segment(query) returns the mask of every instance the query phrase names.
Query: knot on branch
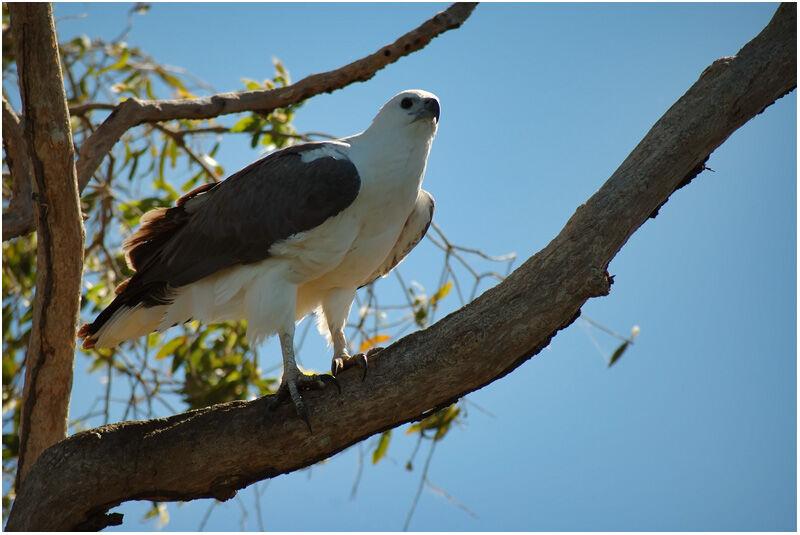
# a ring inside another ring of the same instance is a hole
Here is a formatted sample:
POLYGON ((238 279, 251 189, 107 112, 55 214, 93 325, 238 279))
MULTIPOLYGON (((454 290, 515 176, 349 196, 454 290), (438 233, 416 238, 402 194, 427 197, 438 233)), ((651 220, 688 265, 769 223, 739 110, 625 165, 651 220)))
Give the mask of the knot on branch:
POLYGON ((121 525, 123 520, 123 514, 119 513, 109 513, 101 512, 90 517, 85 521, 74 527, 74 531, 99 531, 109 526, 114 526, 121 525))
POLYGON ((703 71, 698 79, 701 79, 708 76, 715 77, 724 72, 735 58, 735 56, 726 56, 716 60, 703 71))
POLYGON ((432 19, 433 22, 442 26, 447 29, 454 29, 459 27, 474 9, 477 5, 477 3, 463 3, 459 2, 450 6, 447 10, 437 13, 432 19))
POLYGON ((219 477, 212 482, 211 496, 212 496, 219 501, 224 502, 234 497, 240 488, 243 488, 246 484, 243 477, 239 475, 231 475, 229 476, 219 477))
POLYGON ((585 283, 585 290, 589 297, 607 296, 610 292, 610 288, 613 283, 613 277, 604 269, 602 269, 591 266, 590 271, 585 283))
POLYGON ((139 99, 135 97, 130 97, 120 103, 112 112, 109 118, 116 115, 125 113, 126 114, 132 114, 137 113, 139 109, 143 108, 143 102, 139 99))

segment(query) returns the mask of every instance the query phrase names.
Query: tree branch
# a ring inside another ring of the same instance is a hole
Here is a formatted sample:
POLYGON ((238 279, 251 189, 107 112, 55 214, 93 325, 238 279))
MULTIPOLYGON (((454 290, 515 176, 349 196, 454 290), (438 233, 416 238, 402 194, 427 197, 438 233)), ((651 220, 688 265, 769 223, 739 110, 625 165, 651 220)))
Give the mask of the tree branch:
POLYGON ((2 117, 3 145, 7 156, 6 161, 11 175, 12 189, 12 196, 8 206, 2 217, 2 241, 29 233, 35 230, 33 211, 32 184, 33 180, 33 166, 20 121, 4 94, 2 100, 3 106, 2 117))
POLYGON ((26 357, 25 383, 22 398, 18 468, 16 483, 18 488, 43 450, 67 436, 68 414, 82 273, 84 232, 79 203, 72 139, 51 6, 47 4, 9 4, 11 28, 16 48, 24 121, 24 141, 29 150, 35 197, 35 216, 37 235, 37 270, 32 329, 26 357))
POLYGON ((734 131, 796 85, 796 4, 782 4, 768 26, 735 57, 715 61, 687 93, 665 113, 607 182, 575 213, 557 237, 497 286, 425 330, 408 335, 374 357, 366 381, 361 382, 358 371, 348 370, 341 376, 342 395, 330 388, 304 394, 315 430, 311 435, 288 402, 266 416, 267 397, 250 402, 233 402, 160 419, 113 424, 77 434, 45 451, 18 494, 7 525, 8 530, 54 530, 80 527, 85 522, 100 522, 108 509, 128 500, 189 500, 204 497, 226 500, 248 484, 310 465, 376 433, 422 417, 507 374, 545 347, 557 332, 574 321, 587 299, 608 294, 612 280, 605 269, 633 232, 658 210, 673 192, 702 171, 708 156, 734 131))
MULTIPOLYGON (((434 38, 447 31, 460 27, 475 8, 476 3, 456 3, 390 44, 383 47, 374 53, 335 70, 311 75, 291 85, 274 89, 215 94, 208 97, 170 100, 142 100, 131 98, 117 105, 98 103, 89 103, 73 107, 71 111, 76 114, 83 114, 96 109, 113 110, 101 125, 82 145, 77 166, 79 191, 83 191, 103 159, 127 130, 142 123, 167 121, 178 119, 205 119, 222 115, 250 111, 270 112, 275 109, 298 103, 318 94, 332 92, 356 82, 362 82, 371 78, 381 69, 403 57, 423 48, 434 38)), ((18 236, 26 232, 4 233, 3 240, 18 236)))
POLYGON ((179 119, 204 119, 226 114, 248 111, 266 112, 300 102, 320 93, 329 93, 358 81, 367 81, 379 70, 403 57, 424 47, 434 38, 446 31, 460 27, 474 9, 475 3, 456 3, 427 21, 417 28, 407 33, 391 44, 370 55, 335 70, 311 75, 289 86, 274 89, 218 94, 203 98, 149 101, 143 101, 133 98, 120 103, 112 113, 82 147, 78 167, 79 183, 81 190, 86 184, 104 156, 127 130, 144 122, 155 122, 179 119))

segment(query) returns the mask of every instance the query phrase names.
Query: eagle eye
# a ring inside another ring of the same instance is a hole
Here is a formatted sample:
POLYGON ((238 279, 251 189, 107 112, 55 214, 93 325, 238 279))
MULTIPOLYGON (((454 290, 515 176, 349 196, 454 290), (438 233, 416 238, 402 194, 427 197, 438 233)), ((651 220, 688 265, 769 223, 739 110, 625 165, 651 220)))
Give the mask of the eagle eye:
POLYGON ((408 97, 404 98, 403 98, 400 104, 403 109, 407 109, 411 107, 412 105, 412 99, 408 97))

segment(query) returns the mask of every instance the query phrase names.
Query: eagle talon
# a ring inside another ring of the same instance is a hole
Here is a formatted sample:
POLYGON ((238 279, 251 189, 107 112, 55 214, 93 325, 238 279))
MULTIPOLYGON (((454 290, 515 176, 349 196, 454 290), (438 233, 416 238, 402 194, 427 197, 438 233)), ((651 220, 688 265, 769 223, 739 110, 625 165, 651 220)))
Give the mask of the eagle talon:
POLYGON ((367 357, 365 353, 359 353, 352 358, 357 359, 358 363, 362 366, 363 370, 362 377, 362 383, 366 379, 368 364, 367 357))
POLYGON ((366 375, 366 358, 362 352, 355 355, 335 358, 333 358, 331 368, 332 376, 336 376, 346 369, 353 367, 357 364, 360 364, 364 369, 362 380, 366 375))
POLYGON ((294 379, 288 379, 283 382, 266 406, 266 412, 269 413, 282 402, 288 398, 292 400, 298 415, 306 424, 310 433, 314 433, 310 422, 307 407, 300 392, 318 389, 324 389, 326 385, 333 384, 341 395, 341 388, 335 377, 326 374, 320 375, 308 375, 302 374, 294 379))
POLYGON ((332 375, 336 376, 344 370, 352 367, 357 364, 361 366, 363 370, 362 375, 362 381, 364 381, 366 377, 368 368, 368 359, 384 349, 381 347, 375 347, 370 349, 365 353, 362 352, 351 356, 334 358, 332 361, 332 375))
POLYGON ((334 385, 337 389, 339 394, 343 393, 341 387, 335 376, 326 374, 316 376, 326 384, 330 384, 334 385))

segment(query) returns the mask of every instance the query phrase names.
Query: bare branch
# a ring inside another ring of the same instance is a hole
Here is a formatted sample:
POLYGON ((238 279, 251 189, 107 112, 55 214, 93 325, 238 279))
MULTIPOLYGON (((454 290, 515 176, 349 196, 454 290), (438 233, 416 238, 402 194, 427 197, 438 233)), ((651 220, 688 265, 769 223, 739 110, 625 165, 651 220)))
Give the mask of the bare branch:
POLYGON ((379 70, 403 57, 424 47, 434 38, 444 32, 459 27, 473 11, 475 4, 457 3, 401 37, 393 43, 384 47, 372 54, 333 71, 310 75, 294 84, 276 89, 216 94, 206 98, 147 101, 131 98, 120 104, 81 148, 78 169, 79 184, 81 189, 87 184, 91 176, 105 155, 128 129, 144 122, 156 122, 178 119, 205 119, 221 115, 249 111, 268 113, 273 110, 303 101, 315 95, 334 91, 355 82, 368 80, 379 70))
POLYGON ((298 469, 328 457, 365 438, 404 423, 417 420, 510 372, 546 346, 554 335, 576 319, 588 298, 609 294, 611 282, 606 266, 638 228, 676 191, 702 171, 705 160, 732 132, 796 86, 796 4, 783 4, 767 27, 736 56, 715 62, 677 103, 660 119, 606 183, 575 212, 559 235, 506 279, 463 308, 426 329, 403 338, 372 358, 367 380, 362 383, 358 369, 346 370, 341 377, 342 395, 330 389, 305 393, 315 434, 310 434, 289 403, 266 414, 267 398, 223 404, 162 419, 116 424, 77 434, 45 451, 17 495, 6 529, 52 531, 80 527, 103 518, 107 510, 126 500, 189 500, 206 496, 226 500, 250 483, 298 469), (177 463, 173 460, 190 458, 193 462, 177 463))
POLYGON ((2 118, 3 144, 7 156, 6 161, 11 175, 12 189, 12 196, 8 206, 2 218, 3 241, 18 236, 26 234, 35 230, 33 211, 32 184, 33 180, 33 166, 20 121, 7 99, 3 95, 3 113, 2 118))
POLYGON ((78 115, 84 115, 92 111, 97 110, 104 110, 108 111, 113 110, 118 106, 116 104, 96 102, 87 103, 76 105, 69 108, 69 112, 71 116, 78 115))
POLYGON ((29 148, 34 181, 37 240, 37 274, 32 326, 26 359, 25 380, 22 398, 17 488, 43 450, 66 437, 78 314, 83 263, 84 235, 75 170, 73 146, 51 4, 19 3, 8 6, 16 51, 24 118, 24 138, 29 148))
MULTIPOLYGON (((332 71, 310 75, 294 84, 275 89, 216 94, 208 97, 167 100, 142 100, 131 98, 117 105, 94 102, 73 106, 70 111, 74 114, 83 115, 92 110, 114 110, 82 146, 77 166, 79 191, 83 191, 103 159, 127 130, 139 124, 180 119, 205 119, 222 115, 250 111, 268 113, 275 109, 301 102, 321 93, 329 93, 347 86, 355 82, 363 82, 373 77, 377 71, 405 56, 423 48, 434 38, 446 31, 460 27, 475 8, 476 3, 456 3, 393 42, 372 54, 332 71)), ((4 240, 23 234, 9 234, 7 239, 5 231, 4 240)))

